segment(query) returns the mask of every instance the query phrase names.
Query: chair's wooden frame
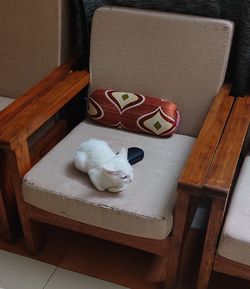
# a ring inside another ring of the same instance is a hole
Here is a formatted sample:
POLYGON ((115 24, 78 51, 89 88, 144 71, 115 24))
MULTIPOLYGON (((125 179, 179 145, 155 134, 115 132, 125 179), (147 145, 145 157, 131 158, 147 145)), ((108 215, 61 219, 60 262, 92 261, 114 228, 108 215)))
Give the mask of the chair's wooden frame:
POLYGON ((177 188, 177 200, 174 215, 174 223, 172 232, 169 237, 164 240, 154 240, 131 236, 99 228, 62 217, 42 210, 30 205, 23 200, 21 182, 24 175, 32 166, 30 153, 27 143, 28 137, 52 116, 89 83, 89 73, 85 71, 72 71, 67 63, 54 72, 26 95, 23 102, 19 101, 9 112, 15 119, 8 115, 8 120, 4 126, 0 128, 0 148, 6 156, 5 166, 11 167, 8 173, 12 179, 14 193, 17 201, 18 209, 27 246, 30 251, 34 253, 39 249, 42 239, 41 223, 47 223, 112 241, 153 253, 158 256, 157 267, 154 278, 165 288, 175 288, 183 245, 187 228, 190 223, 190 209, 192 200, 201 194, 206 175, 229 115, 234 99, 230 94, 231 85, 225 84, 215 98, 210 110, 182 173, 177 188), (39 112, 34 115, 34 110, 39 112))
POLYGON ((250 96, 246 96, 237 98, 231 113, 224 132, 204 183, 204 192, 208 197, 212 198, 212 204, 207 229, 203 252, 197 284, 197 289, 207 289, 208 287, 212 271, 215 271, 234 276, 250 280, 250 267, 228 259, 218 255, 216 251, 220 234, 233 190, 234 184, 237 177, 240 165, 244 156, 244 144, 249 127, 250 119, 250 96))
MULTIPOLYGON (((14 243, 20 235, 21 231, 20 221, 18 216, 12 178, 9 156, 2 148, 0 151, 0 214, 1 236, 7 243, 14 243)), ((14 120, 17 122, 20 120, 18 116, 19 112, 25 109, 28 103, 35 102, 38 97, 48 92, 58 81, 63 80, 66 76, 74 67, 77 57, 72 57, 69 61, 56 70, 53 74, 43 80, 29 90, 23 95, 19 97, 7 107, 0 111, 0 119, 1 129, 4 130, 9 123, 14 120)), ((48 151, 58 142, 64 137, 67 132, 67 120, 60 119, 47 131, 46 135, 41 136, 30 148, 30 155, 32 166, 48 151)))

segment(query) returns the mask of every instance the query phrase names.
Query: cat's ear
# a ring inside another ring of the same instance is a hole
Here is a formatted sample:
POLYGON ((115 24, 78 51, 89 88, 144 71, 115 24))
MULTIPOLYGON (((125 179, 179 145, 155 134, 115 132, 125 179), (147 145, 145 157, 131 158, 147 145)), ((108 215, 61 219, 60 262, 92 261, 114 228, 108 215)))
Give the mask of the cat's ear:
POLYGON ((113 169, 112 165, 108 164, 104 165, 103 167, 105 171, 108 175, 113 175, 117 174, 117 171, 113 169))
POLYGON ((127 159, 127 149, 123 147, 120 151, 119 154, 121 156, 126 159, 127 159))

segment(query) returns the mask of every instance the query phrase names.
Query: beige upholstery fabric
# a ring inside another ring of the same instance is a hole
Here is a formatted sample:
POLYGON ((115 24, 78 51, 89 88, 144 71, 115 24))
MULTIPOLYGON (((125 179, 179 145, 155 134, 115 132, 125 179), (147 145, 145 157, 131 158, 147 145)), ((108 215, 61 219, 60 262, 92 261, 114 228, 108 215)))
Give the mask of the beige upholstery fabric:
POLYGON ((1 97, 0 95, 0 111, 2 110, 6 107, 15 100, 13 100, 13 99, 5 97, 1 97))
POLYGON ((113 7, 102 7, 97 10, 93 19, 91 41, 91 54, 90 59, 91 81, 92 90, 100 88, 139 93, 146 95, 164 97, 176 103, 180 110, 181 122, 178 133, 197 136, 214 97, 223 82, 230 49, 233 30, 233 24, 227 21, 201 17, 175 14, 171 13, 113 7))
POLYGON ((218 254, 224 257, 243 264, 250 266, 250 153, 245 159, 239 175, 235 189, 231 200, 229 209, 227 214, 218 249, 218 254))
POLYGON ((69 43, 68 39, 69 35, 68 31, 69 21, 67 13, 69 12, 69 0, 45 0, 41 1, 37 0, 0 0, 0 36, 1 40, 0 51, 0 94, 5 97, 16 98, 25 92, 28 88, 36 83, 53 69, 64 61, 69 52, 69 43))
POLYGON ((159 138, 127 132, 117 129, 107 128, 87 123, 81 123, 59 144, 51 151, 34 167, 24 176, 23 187, 23 193, 25 201, 35 206, 50 212, 82 222, 104 228, 133 235, 157 239, 163 239, 171 232, 173 220, 173 207, 175 203, 177 179, 195 138, 179 135, 174 135, 170 138, 166 139, 159 138), (107 140, 116 152, 122 147, 140 146, 146 154, 144 160, 134 165, 134 180, 125 190, 118 194, 97 191, 90 182, 87 175, 80 172, 73 165, 73 154, 81 142, 90 138, 96 138, 107 140))

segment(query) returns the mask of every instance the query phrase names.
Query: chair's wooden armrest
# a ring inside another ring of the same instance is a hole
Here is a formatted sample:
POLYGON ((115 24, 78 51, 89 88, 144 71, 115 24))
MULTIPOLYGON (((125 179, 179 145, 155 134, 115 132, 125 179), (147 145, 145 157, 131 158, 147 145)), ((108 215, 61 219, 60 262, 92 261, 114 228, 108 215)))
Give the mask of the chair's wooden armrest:
POLYGON ((225 83, 215 98, 204 123, 202 127, 190 154, 187 160, 183 170, 179 179, 178 186, 180 188, 184 188, 189 191, 201 193, 206 176, 222 134, 233 104, 234 98, 230 95, 231 85, 225 83))
POLYGON ((32 87, 22 95, 17 98, 14 102, 9 105, 4 109, 0 111, 0 122, 1 126, 0 129, 3 129, 6 124, 8 124, 11 119, 15 118, 18 113, 29 103, 39 96, 47 92, 59 81, 64 79, 69 72, 73 70, 74 67, 77 62, 78 58, 77 56, 73 56, 67 61, 59 67, 55 69, 46 77, 32 87))
POLYGON ((211 196, 215 196, 219 197, 226 198, 232 186, 234 177, 237 167, 244 142, 249 127, 250 117, 250 96, 237 98, 231 113, 222 137, 217 149, 215 155, 204 183, 204 187, 206 188, 206 193, 211 196))
POLYGON ((19 139, 26 139, 43 124, 66 104, 70 100, 89 83, 89 73, 86 71, 73 71, 71 70, 64 74, 61 74, 56 71, 47 78, 32 89, 23 97, 23 101, 19 100, 19 99, 10 105, 7 110, 4 110, 0 117, 1 126, 0 129, 0 146, 8 146, 16 140, 19 139), (12 117, 7 116, 9 111, 12 117), (7 121, 6 123, 5 117, 6 115, 7 121), (2 126, 2 119, 4 124, 2 126), (38 93, 34 92, 38 91, 38 93))

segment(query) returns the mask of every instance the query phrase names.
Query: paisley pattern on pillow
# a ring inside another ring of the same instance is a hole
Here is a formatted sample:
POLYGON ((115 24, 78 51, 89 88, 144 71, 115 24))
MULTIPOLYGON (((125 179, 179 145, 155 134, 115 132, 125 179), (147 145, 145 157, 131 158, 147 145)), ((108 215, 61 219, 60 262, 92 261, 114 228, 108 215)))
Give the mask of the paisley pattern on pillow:
POLYGON ((180 118, 177 106, 173 103, 165 99, 127 92, 122 92, 111 90, 98 89, 90 95, 88 103, 88 114, 89 118, 103 125, 116 127, 132 131, 151 134, 164 137, 172 135, 176 130, 178 126, 180 118))

